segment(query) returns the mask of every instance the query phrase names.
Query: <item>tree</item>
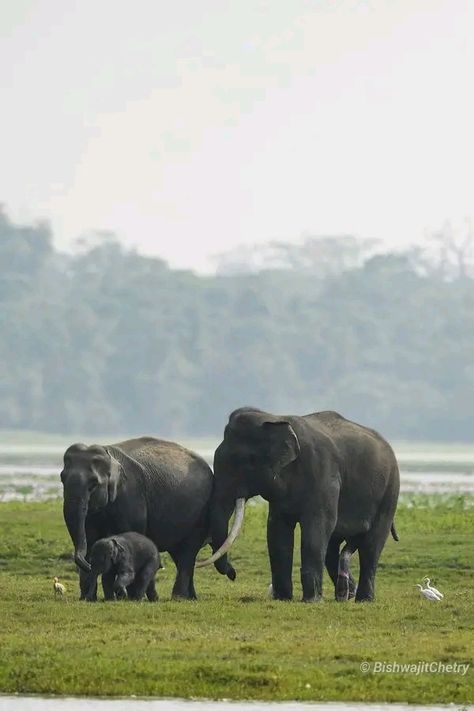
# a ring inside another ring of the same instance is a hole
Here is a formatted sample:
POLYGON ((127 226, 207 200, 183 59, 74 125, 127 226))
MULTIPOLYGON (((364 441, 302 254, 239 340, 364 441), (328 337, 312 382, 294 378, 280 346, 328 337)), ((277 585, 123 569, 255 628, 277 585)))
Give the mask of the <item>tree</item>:
POLYGON ((220 435, 230 411, 245 404, 283 413, 336 409, 351 418, 379 429, 389 437, 474 441, 471 412, 474 383, 474 284, 469 236, 455 242, 449 232, 431 245, 444 250, 435 257, 411 249, 402 254, 372 253, 351 238, 308 238, 302 252, 283 244, 278 259, 292 267, 203 277, 186 271, 170 269, 164 261, 126 250, 112 234, 92 234, 72 256, 55 251, 48 225, 19 226, 0 213, 0 417, 2 427, 105 436, 148 433, 177 439, 185 435, 220 435))

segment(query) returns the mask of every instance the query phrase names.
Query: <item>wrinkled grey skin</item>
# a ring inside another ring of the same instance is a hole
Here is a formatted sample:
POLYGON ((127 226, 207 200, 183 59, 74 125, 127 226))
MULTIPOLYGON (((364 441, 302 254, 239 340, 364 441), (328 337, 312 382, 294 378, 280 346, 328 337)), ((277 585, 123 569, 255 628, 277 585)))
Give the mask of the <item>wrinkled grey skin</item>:
POLYGON ((338 414, 330 411, 301 416, 277 416, 252 408, 242 408, 233 412, 225 429, 223 440, 215 452, 214 465, 215 483, 211 508, 212 547, 215 551, 226 540, 229 520, 237 499, 260 495, 269 502, 267 539, 272 575, 273 598, 283 600, 293 599, 292 570, 295 525, 299 522, 301 529, 301 579, 304 601, 315 601, 321 597, 323 569, 325 563, 335 586, 336 598, 342 600, 354 595, 356 587, 349 571, 350 555, 358 549, 360 562, 360 573, 356 596, 356 601, 368 601, 374 599, 374 581, 378 560, 390 530, 396 539, 393 523, 399 492, 399 474, 397 462, 390 446, 377 432, 347 420, 338 414), (340 546, 345 540, 348 544, 340 556, 340 546))
POLYGON ((135 532, 129 532, 98 540, 92 547, 90 555, 91 573, 89 580, 89 589, 85 600, 92 601, 96 600, 97 582, 98 575, 102 575, 102 583, 105 600, 114 600, 116 595, 119 599, 127 597, 132 600, 140 600, 146 595, 149 601, 154 601, 158 599, 155 586, 155 574, 161 566, 159 553, 154 543, 143 535, 135 532))
MULTIPOLYGON (((195 557, 208 535, 210 498, 213 484, 213 475, 207 463, 196 454, 174 443, 147 437, 142 437, 107 446, 78 444, 71 445, 64 454, 64 468, 61 474, 64 499, 63 509, 65 521, 75 548, 75 561, 80 570, 81 599, 90 594, 88 561, 93 544, 101 538, 129 531, 142 533, 152 540, 160 551, 168 551, 177 567, 177 575, 173 590, 173 597, 196 598, 193 580, 195 557)), ((223 561, 216 564, 216 569, 230 577, 236 573, 223 561)))

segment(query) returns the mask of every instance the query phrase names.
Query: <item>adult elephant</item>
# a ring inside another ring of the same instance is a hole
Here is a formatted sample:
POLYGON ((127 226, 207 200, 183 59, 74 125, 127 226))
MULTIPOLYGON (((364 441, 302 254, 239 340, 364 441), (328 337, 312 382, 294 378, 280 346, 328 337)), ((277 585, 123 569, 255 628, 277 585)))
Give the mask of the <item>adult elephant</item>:
MULTIPOLYGON (((375 431, 350 421, 335 412, 329 411, 300 416, 276 416, 254 408, 241 408, 231 414, 224 433, 224 439, 215 452, 214 465, 215 483, 211 508, 211 531, 214 554, 208 560, 199 562, 198 566, 224 559, 227 565, 227 551, 240 530, 246 500, 259 494, 269 502, 267 538, 272 576, 273 595, 274 599, 287 600, 292 598, 292 569, 295 525, 299 522, 301 529, 301 579, 304 601, 318 600, 322 593, 322 576, 325 562, 338 594, 338 588, 344 590, 341 599, 347 599, 343 583, 350 578, 348 562, 351 553, 358 549, 360 562, 360 573, 356 596, 357 601, 373 600, 374 596, 374 581, 378 560, 390 530, 396 539, 393 522, 399 493, 399 472, 395 456, 389 444, 375 431), (236 512, 233 526, 228 536, 228 523, 234 508, 236 512), (348 542, 339 554, 342 541, 348 542)), ((355 584, 350 585, 355 593, 355 584)))
MULTIPOLYGON (((104 446, 98 445, 72 444, 64 454, 64 466, 61 476, 64 492, 64 519, 75 548, 75 561, 80 570, 81 600, 88 594, 90 565, 88 561, 90 550, 97 540, 115 534, 132 531, 144 534, 152 540, 160 551, 168 551, 177 567, 177 574, 173 589, 173 597, 196 598, 193 574, 196 555, 208 535, 209 527, 209 506, 213 483, 213 475, 208 465, 201 457, 177 444, 148 437, 142 437, 104 446)), ((236 576, 232 568, 224 559, 216 565, 217 569, 231 578, 236 576)))

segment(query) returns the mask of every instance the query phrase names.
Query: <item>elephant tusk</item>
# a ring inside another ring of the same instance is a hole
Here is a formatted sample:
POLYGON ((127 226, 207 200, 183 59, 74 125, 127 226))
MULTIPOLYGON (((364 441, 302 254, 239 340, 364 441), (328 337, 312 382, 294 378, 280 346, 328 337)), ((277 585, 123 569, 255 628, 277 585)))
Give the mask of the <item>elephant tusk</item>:
POLYGON ((218 560, 229 550, 240 532, 242 527, 244 517, 245 505, 245 498, 240 498, 236 500, 234 520, 229 534, 224 542, 217 551, 214 552, 212 556, 204 560, 197 560, 195 566, 197 568, 204 567, 216 562, 218 560))

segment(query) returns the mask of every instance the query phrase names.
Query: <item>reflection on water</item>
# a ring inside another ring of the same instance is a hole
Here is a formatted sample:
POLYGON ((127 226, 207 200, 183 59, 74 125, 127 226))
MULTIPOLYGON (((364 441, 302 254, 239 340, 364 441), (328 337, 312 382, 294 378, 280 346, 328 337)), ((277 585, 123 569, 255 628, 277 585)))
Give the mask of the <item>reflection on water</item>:
POLYGON ((462 709, 471 711, 474 707, 460 705, 438 706, 427 706, 392 704, 322 703, 282 702, 275 703, 267 702, 194 701, 178 699, 155 700, 137 699, 108 699, 52 697, 44 698, 39 697, 5 696, 0 696, 0 711, 57 711, 61 708, 70 711, 203 711, 210 709, 214 711, 255 711, 259 709, 273 709, 277 711, 303 711, 308 708, 317 711, 361 711, 367 708, 372 711, 431 711, 446 711, 446 709, 462 709))

